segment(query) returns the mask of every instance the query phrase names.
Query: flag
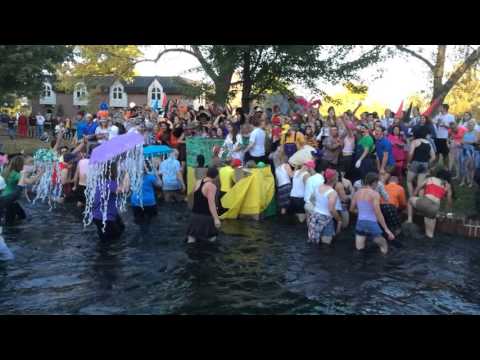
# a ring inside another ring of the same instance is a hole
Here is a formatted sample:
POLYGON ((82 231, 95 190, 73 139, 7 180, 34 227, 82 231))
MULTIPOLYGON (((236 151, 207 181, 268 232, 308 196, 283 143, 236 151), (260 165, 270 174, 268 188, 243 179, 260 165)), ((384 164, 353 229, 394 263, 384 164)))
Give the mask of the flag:
POLYGON ((404 102, 403 99, 395 115, 395 118, 401 118, 403 114, 403 106, 404 102))
POLYGON ((413 102, 411 102, 409 107, 404 117, 403 116, 403 121, 404 123, 408 123, 410 120, 411 111, 412 111, 413 102))
POLYGON ((438 106, 440 103, 440 98, 438 98, 434 100, 424 113, 422 113, 422 116, 425 116, 430 117, 433 112, 438 106))
POLYGON ((167 105, 167 98, 166 94, 163 94, 162 105, 162 106, 164 109, 167 105))

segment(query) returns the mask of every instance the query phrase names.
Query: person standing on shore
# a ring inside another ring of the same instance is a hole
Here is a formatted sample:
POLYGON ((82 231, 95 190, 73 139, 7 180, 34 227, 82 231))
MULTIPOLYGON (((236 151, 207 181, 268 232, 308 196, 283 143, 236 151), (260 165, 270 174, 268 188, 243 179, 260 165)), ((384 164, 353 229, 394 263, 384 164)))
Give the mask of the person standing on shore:
POLYGON ((44 125, 46 120, 44 116, 39 112, 36 117, 36 130, 37 130, 36 134, 37 138, 41 138, 44 132, 44 125))

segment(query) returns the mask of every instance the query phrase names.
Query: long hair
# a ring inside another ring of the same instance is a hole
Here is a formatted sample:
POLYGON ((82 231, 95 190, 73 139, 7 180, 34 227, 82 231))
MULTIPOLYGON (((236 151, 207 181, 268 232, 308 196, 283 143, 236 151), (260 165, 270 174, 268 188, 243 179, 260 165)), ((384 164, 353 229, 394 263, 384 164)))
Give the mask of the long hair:
POLYGON ((18 155, 13 158, 9 163, 6 169, 3 174, 4 179, 7 180, 7 179, 12 171, 21 172, 23 168, 24 164, 24 157, 20 155, 18 155))
POLYGON ((232 130, 231 135, 233 144, 236 144, 237 140, 237 136, 239 132, 239 129, 235 126, 232 125, 232 130))

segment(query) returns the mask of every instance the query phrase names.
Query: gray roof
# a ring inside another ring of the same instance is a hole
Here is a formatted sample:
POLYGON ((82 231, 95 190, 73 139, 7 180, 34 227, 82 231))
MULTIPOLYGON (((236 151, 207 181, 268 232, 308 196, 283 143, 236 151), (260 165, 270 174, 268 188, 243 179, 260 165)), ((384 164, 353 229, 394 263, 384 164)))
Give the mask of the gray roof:
MULTIPOLYGON (((157 76, 135 76, 132 82, 121 81, 127 94, 144 94, 147 92, 150 85, 156 78, 160 84, 161 84, 165 93, 170 94, 183 94, 186 88, 195 84, 195 81, 178 76, 169 77, 157 76)), ((109 87, 118 79, 112 76, 106 76, 100 77, 101 76, 90 79, 93 83, 100 85, 104 91, 108 91, 109 87)))

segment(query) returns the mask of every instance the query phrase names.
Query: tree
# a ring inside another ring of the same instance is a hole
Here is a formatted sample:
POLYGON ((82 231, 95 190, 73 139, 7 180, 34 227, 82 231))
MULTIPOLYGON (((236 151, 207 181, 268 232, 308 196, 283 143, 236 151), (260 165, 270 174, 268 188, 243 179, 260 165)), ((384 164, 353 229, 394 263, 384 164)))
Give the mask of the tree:
POLYGON ((353 111, 357 107, 360 102, 362 104, 355 114, 358 116, 363 112, 377 112, 379 116, 382 116, 386 105, 375 102, 367 102, 368 89, 364 88, 360 89, 352 84, 347 83, 341 92, 331 95, 328 100, 324 101, 321 108, 325 113, 330 106, 334 107, 337 115, 340 115, 349 110, 353 111))
POLYGON ((224 104, 230 96, 234 95, 231 90, 233 85, 241 85, 242 97, 242 106, 247 109, 251 101, 259 98, 266 90, 279 91, 286 91, 291 84, 300 83, 319 93, 324 93, 316 88, 318 79, 335 83, 345 80, 355 79, 358 71, 381 60, 384 46, 374 46, 366 50, 362 46, 346 45, 334 46, 314 45, 192 45, 190 46, 165 48, 160 51, 154 59, 142 59, 138 61, 157 61, 168 52, 183 52, 196 57, 200 64, 200 68, 207 74, 214 83, 215 91, 214 100, 220 104, 224 104), (240 81, 231 81, 236 70, 240 73, 240 81))
POLYGON ((72 47, 64 45, 0 45, 0 100, 10 96, 15 96, 20 97, 25 96, 29 97, 39 95, 46 77, 54 75, 56 67, 64 61, 69 59, 72 53, 72 47))
POLYGON ((480 71, 474 68, 470 68, 446 97, 446 101, 450 106, 450 110, 453 114, 460 115, 466 112, 471 112, 473 117, 476 119, 480 119, 480 71))
POLYGON ((422 49, 415 50, 410 45, 396 45, 396 49, 405 54, 421 61, 428 67, 432 80, 432 100, 439 99, 440 105, 452 89, 460 80, 467 71, 478 64, 480 60, 480 46, 475 48, 471 46, 437 45, 431 56, 424 56, 422 49), (445 75, 445 66, 447 58, 447 49, 451 50, 452 54, 456 61, 460 60, 454 71, 447 77, 445 75), (463 59, 459 59, 461 56, 463 59))
POLYGON ((138 60, 142 57, 143 53, 137 45, 79 45, 74 47, 73 58, 69 61, 62 64, 57 68, 57 72, 59 80, 57 86, 65 91, 72 91, 77 81, 83 81, 89 88, 96 84, 94 78, 97 76, 114 76, 127 81, 131 80, 135 74, 135 66, 138 60))

